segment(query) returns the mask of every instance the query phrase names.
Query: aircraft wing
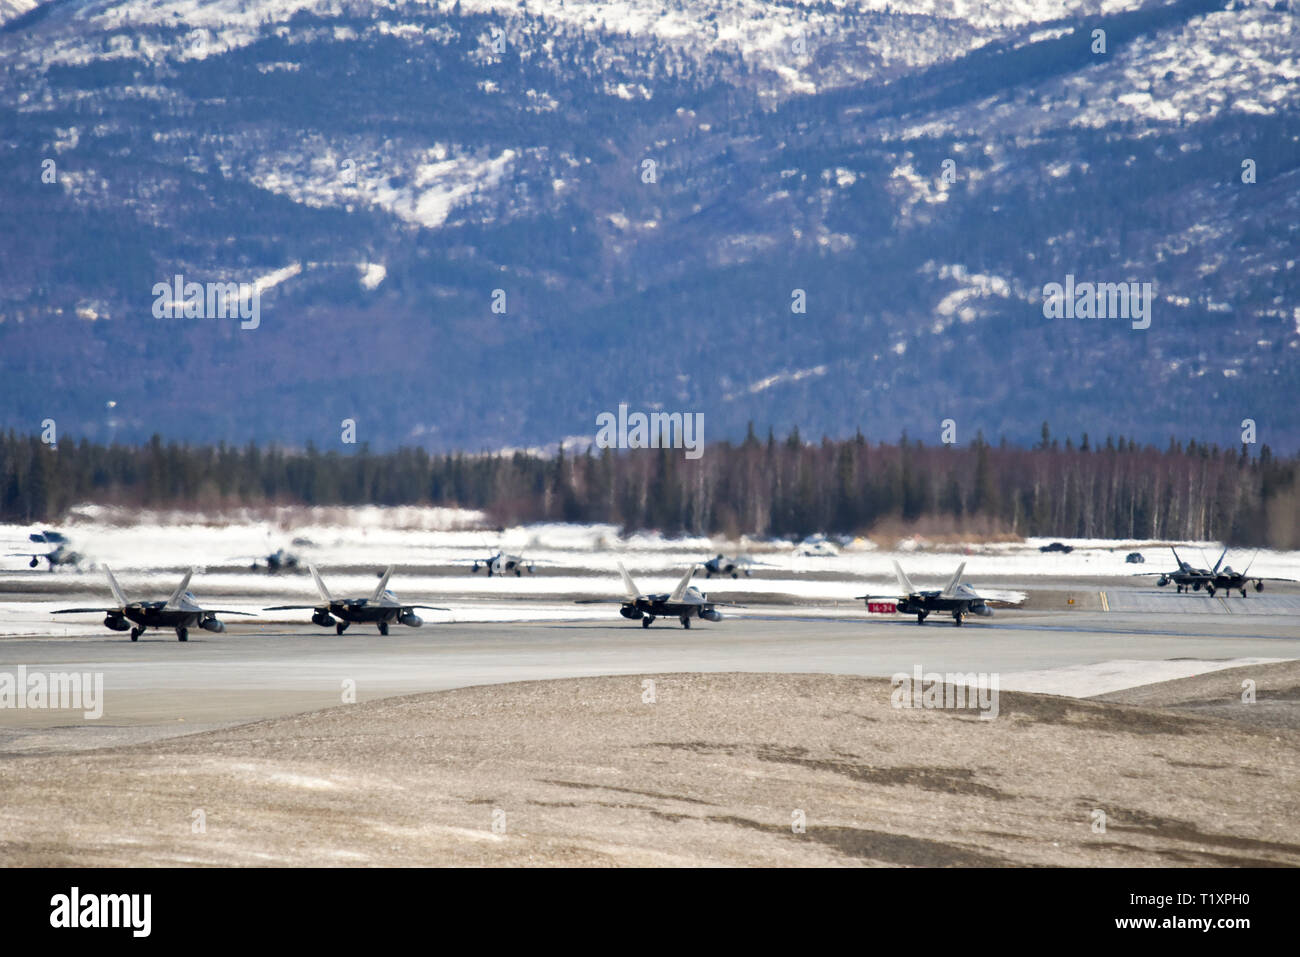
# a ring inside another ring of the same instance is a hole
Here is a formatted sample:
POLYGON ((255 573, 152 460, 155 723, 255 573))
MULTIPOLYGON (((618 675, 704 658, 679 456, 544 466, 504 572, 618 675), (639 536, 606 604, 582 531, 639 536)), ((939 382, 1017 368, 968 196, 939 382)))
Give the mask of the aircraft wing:
POLYGON ((590 598, 584 599, 573 600, 577 604, 597 604, 601 603, 628 604, 634 599, 626 598, 590 598))
POLYGON ((55 614, 88 613, 107 614, 111 613, 116 614, 122 611, 121 607, 115 608, 76 608, 55 610, 50 613, 55 614))
POLYGON ((1266 581, 1289 582, 1295 582, 1295 579, 1257 576, 1247 574, 1243 577, 1253 581, 1266 581))
POLYGON ((894 601, 896 602, 900 600, 900 596, 894 595, 864 595, 862 596, 855 596, 855 600, 882 601, 894 601))
POLYGON ((316 609, 327 607, 325 604, 320 604, 316 605, 301 605, 279 606, 266 607, 262 611, 291 610, 318 610, 316 609))
POLYGON ((402 608, 416 608, 428 610, 451 611, 451 609, 439 606, 432 606, 421 604, 411 604, 403 603, 402 608))
POLYGON ((202 612, 209 614, 234 615, 248 616, 252 617, 257 615, 253 613, 232 610, 212 609, 203 608, 202 612))

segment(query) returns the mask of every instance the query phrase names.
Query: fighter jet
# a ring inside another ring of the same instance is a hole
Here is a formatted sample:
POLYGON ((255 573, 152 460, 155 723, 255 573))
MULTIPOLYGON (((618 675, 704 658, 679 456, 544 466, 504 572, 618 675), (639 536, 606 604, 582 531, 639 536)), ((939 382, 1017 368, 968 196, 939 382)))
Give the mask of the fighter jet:
POLYGON ((767 563, 759 562, 748 556, 738 556, 730 558, 718 553, 714 558, 701 563, 706 573, 706 578, 710 578, 714 575, 729 575, 734 579, 739 577, 739 573, 743 572, 746 577, 750 577, 752 568, 756 566, 767 566, 767 563))
POLYGON ((179 642, 188 641, 188 627, 196 626, 215 633, 225 632, 225 625, 215 615, 250 615, 245 612, 201 608, 188 588, 194 569, 188 571, 167 601, 129 602, 111 571, 105 566, 109 586, 118 605, 113 608, 81 608, 57 610, 53 614, 102 613, 106 615, 103 624, 113 631, 130 631, 131 641, 137 641, 147 628, 174 628, 179 642))
POLYGON ((322 599, 321 603, 314 605, 273 606, 264 611, 293 610, 313 610, 312 622, 322 627, 334 626, 338 635, 342 635, 351 623, 375 623, 381 635, 388 636, 390 623, 398 623, 411 627, 419 627, 423 620, 414 614, 415 609, 449 611, 449 609, 435 606, 402 603, 387 587, 394 566, 389 565, 373 594, 368 598, 336 599, 331 596, 314 565, 307 564, 322 599))
POLYGON ((297 571, 300 563, 298 556, 280 548, 261 559, 261 563, 255 559, 250 566, 254 571, 263 568, 270 574, 276 574, 282 571, 297 571))
POLYGON ((1178 594, 1187 591, 1199 591, 1204 587, 1212 596, 1216 572, 1228 549, 1225 548, 1213 570, 1202 568, 1196 568, 1181 559, 1175 548, 1170 546, 1178 565, 1178 569, 1172 572, 1150 573, 1138 573, 1133 577, 1143 577, 1151 575, 1158 575, 1156 587, 1165 587, 1171 582, 1176 584, 1178 594))
POLYGON ((803 540, 796 549, 796 554, 808 557, 833 557, 839 555, 839 548, 824 535, 814 535, 803 540))
POLYGON ((58 532, 45 531, 29 534, 29 540, 36 543, 54 545, 50 552, 38 553, 23 552, 17 553, 10 553, 9 557, 26 557, 30 559, 29 567, 34 568, 38 567, 40 559, 46 559, 51 573, 57 565, 70 565, 79 568, 83 557, 70 548, 67 538, 58 532))
POLYGON ((659 617, 677 616, 683 628, 690 629, 693 616, 716 623, 722 619, 722 614, 715 609, 716 605, 728 605, 738 607, 732 603, 709 601, 706 596, 689 583, 698 566, 692 565, 671 594, 644 595, 620 562, 619 568, 624 584, 625 598, 601 598, 576 600, 577 604, 620 603, 620 615, 630 620, 640 620, 643 628, 647 628, 659 617))
POLYGON ((522 556, 507 554, 499 550, 497 554, 483 559, 475 559, 471 569, 471 573, 477 573, 481 567, 486 567, 488 576, 503 575, 513 571, 517 578, 521 576, 523 570, 527 570, 532 575, 535 571, 535 562, 525 560, 522 556))
POLYGON ((1224 566, 1221 570, 1217 563, 1213 571, 1213 580, 1205 585, 1206 590, 1210 596, 1214 595, 1216 589, 1224 589, 1229 595, 1232 589, 1239 591, 1242 598, 1247 597, 1247 584, 1253 580, 1255 592, 1262 592, 1265 581, 1294 581, 1293 579, 1275 578, 1248 575, 1249 570, 1258 554, 1258 550, 1251 561, 1242 572, 1236 572, 1229 566, 1224 566))
POLYGON ((896 560, 893 565, 898 583, 903 593, 902 597, 888 596, 857 596, 869 603, 875 601, 893 601, 899 613, 917 615, 917 624, 921 625, 931 612, 951 612, 955 626, 961 626, 964 615, 971 614, 989 618, 994 614, 989 601, 978 595, 970 585, 960 582, 966 563, 961 563, 943 590, 917 591, 896 560))

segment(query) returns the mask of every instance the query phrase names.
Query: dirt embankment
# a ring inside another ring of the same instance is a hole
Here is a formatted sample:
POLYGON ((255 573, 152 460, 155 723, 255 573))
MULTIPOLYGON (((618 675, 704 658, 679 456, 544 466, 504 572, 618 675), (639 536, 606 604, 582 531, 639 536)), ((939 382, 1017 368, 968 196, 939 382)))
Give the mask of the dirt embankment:
POLYGON ((203 864, 706 865, 1300 865, 1300 745, 1294 735, 1209 717, 1114 703, 1003 692, 996 720, 981 720, 974 711, 895 709, 886 680, 820 675, 674 674, 573 679, 479 687, 376 701, 143 745, 0 761, 0 864, 203 864))

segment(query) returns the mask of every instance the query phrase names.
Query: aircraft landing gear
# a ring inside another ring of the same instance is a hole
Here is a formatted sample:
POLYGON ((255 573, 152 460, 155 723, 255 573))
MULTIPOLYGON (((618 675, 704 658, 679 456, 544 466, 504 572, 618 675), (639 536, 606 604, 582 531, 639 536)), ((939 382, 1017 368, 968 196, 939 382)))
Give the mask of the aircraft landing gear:
POLYGON ((389 633, 389 627, 388 623, 384 622, 378 622, 378 629, 381 636, 387 636, 389 633))
POLYGON ((923 625, 928 613, 923 611, 917 613, 917 625, 923 625))
POLYGON ((37 568, 39 563, 37 558, 33 557, 29 563, 29 567, 33 568, 37 568))
POLYGON ((1177 593, 1181 594, 1184 590, 1184 586, 1180 584, 1178 585, 1177 586, 1177 593))
POLYGON ((1245 587, 1242 587, 1240 591, 1241 596, 1243 599, 1247 597, 1247 591, 1245 587))
POLYGON ((130 638, 133 642, 137 641, 143 630, 142 628, 132 627, 130 631, 130 638))
POLYGON ((683 628, 690 629, 691 625, 690 618, 686 615, 682 615, 679 620, 683 628))
POLYGON ((1215 588, 1211 585, 1207 584, 1205 587, 1207 593, 1209 597, 1213 598, 1215 594, 1215 588))
POLYGON ((643 628, 648 628, 652 624, 654 620, 653 616, 646 616, 641 619, 641 624, 643 628))
POLYGON ((345 632, 347 628, 349 623, 345 621, 340 621, 336 623, 336 634, 341 636, 345 632))
POLYGON ((963 617, 962 613, 958 611, 959 612, 954 612, 954 625, 959 628, 962 625, 963 617))
POLYGON ((184 627, 178 627, 176 630, 178 641, 183 642, 188 642, 188 630, 184 627))

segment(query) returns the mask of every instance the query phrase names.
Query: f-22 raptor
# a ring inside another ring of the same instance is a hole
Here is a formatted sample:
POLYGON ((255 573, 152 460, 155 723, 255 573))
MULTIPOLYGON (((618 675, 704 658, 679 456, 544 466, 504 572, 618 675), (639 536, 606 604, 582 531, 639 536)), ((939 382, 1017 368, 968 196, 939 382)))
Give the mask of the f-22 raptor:
POLYGON ((79 569, 83 559, 81 555, 72 549, 66 537, 55 531, 46 531, 29 535, 29 540, 35 543, 53 545, 53 549, 44 553, 34 553, 28 552, 10 553, 9 557, 26 557, 30 559, 28 567, 37 568, 41 559, 48 561, 49 572, 53 572, 56 566, 70 565, 79 569))
POLYGON ((114 608, 83 608, 56 610, 53 614, 102 613, 106 615, 103 624, 113 631, 130 631, 131 641, 137 641, 147 628, 174 628, 179 641, 188 642, 188 628, 196 626, 215 633, 225 632, 225 624, 216 618, 217 614, 250 615, 246 612, 224 610, 204 609, 199 606, 195 597, 188 589, 194 570, 188 571, 167 601, 146 601, 129 602, 110 569, 105 566, 108 582, 118 606, 114 608))
POLYGON ((712 558, 702 563, 707 579, 716 575, 729 575, 734 579, 739 577, 739 573, 743 572, 746 577, 750 577, 752 569, 757 566, 767 566, 768 563, 755 561, 751 556, 744 555, 733 557, 728 557, 719 553, 712 558))
POLYGON ((449 611, 449 609, 427 605, 402 603, 386 586, 395 566, 389 565, 373 594, 368 598, 333 598, 323 582, 315 566, 308 564, 309 569, 322 599, 321 603, 314 605, 273 606, 263 610, 267 611, 290 610, 313 610, 311 621, 322 627, 334 626, 338 635, 342 635, 351 623, 375 623, 381 635, 388 636, 390 624, 396 623, 417 628, 424 622, 414 613, 415 609, 449 611))
POLYGON ((692 564, 671 594, 646 595, 642 593, 623 565, 618 563, 626 596, 621 598, 576 599, 577 604, 620 603, 620 615, 629 620, 640 620, 643 628, 647 628, 659 617, 677 617, 683 628, 690 629, 693 616, 711 622, 721 621, 723 616, 716 609, 715 605, 733 605, 733 603, 712 601, 689 583, 698 567, 692 564))
POLYGON ((1170 546, 1179 567, 1175 572, 1149 573, 1159 575, 1155 584, 1159 587, 1164 587, 1171 581, 1175 583, 1179 593, 1204 590, 1212 598, 1220 588, 1229 594, 1236 589, 1244 599, 1247 594, 1247 585, 1253 581, 1255 590, 1261 593, 1265 581, 1292 581, 1291 579, 1275 578, 1247 574, 1255 559, 1241 572, 1234 571, 1231 566, 1222 566, 1228 550, 1226 546, 1212 569, 1196 568, 1181 559, 1176 550, 1170 546))
POLYGON ((917 625, 924 624, 926 617, 933 612, 951 612, 955 626, 961 626, 965 615, 970 614, 989 618, 994 614, 988 600, 978 595, 970 585, 960 582, 966 563, 961 563, 943 590, 918 591, 896 560, 893 565, 898 582, 903 594, 899 596, 857 596, 869 603, 873 601, 894 601, 898 612, 904 614, 917 614, 917 625))

